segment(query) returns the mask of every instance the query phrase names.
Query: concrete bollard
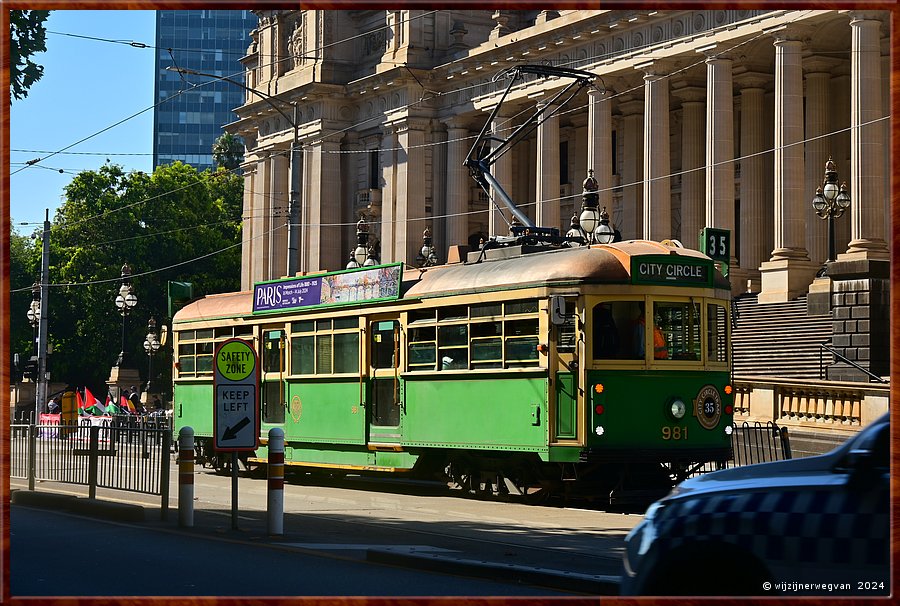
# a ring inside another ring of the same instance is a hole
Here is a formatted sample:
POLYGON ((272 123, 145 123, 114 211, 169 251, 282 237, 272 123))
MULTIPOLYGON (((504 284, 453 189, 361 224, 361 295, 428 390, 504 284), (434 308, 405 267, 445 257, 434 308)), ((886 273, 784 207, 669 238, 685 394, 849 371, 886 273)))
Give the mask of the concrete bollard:
POLYGON ((179 527, 193 527, 194 509, 193 501, 194 495, 194 430, 190 427, 182 427, 179 432, 178 474, 179 494, 178 500, 179 518, 179 527))
POLYGON ((271 428, 268 434, 268 480, 267 503, 267 530, 269 535, 283 535, 284 507, 284 456, 285 444, 284 431, 280 428, 271 428))

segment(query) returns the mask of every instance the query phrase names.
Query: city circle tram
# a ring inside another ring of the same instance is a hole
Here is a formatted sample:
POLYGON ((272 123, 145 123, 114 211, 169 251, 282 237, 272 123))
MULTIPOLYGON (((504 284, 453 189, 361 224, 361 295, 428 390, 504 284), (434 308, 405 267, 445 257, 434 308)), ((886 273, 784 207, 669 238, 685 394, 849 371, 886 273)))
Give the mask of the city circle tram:
POLYGON ((260 360, 261 445, 247 460, 266 463, 268 429, 279 426, 285 433, 285 465, 337 474, 372 473, 441 477, 468 491, 519 495, 533 502, 555 492, 612 503, 654 498, 705 463, 722 463, 730 458, 733 405, 730 371, 730 287, 711 259, 698 251, 642 240, 523 253, 522 246, 483 252, 476 261, 419 269, 392 264, 257 283, 252 291, 207 296, 182 308, 173 319, 176 353, 174 380, 175 429, 192 426, 201 458, 223 462, 213 450, 213 353, 218 343, 237 337, 254 343, 260 360))

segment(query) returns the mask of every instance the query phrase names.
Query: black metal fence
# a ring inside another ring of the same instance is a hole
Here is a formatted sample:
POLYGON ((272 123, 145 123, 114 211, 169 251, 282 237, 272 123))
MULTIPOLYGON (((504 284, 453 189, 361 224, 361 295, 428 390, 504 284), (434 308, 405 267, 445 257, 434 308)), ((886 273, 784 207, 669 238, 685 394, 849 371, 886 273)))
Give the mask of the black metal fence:
POLYGON ((737 425, 732 435, 732 444, 734 452, 734 459, 727 465, 731 467, 788 459, 792 458, 788 429, 769 421, 764 424, 757 422, 751 423, 744 421, 741 425, 737 425))
POLYGON ((98 419, 82 419, 76 424, 11 424, 10 455, 10 477, 29 480, 29 489, 34 490, 36 481, 49 481, 85 485, 89 486, 89 498, 95 498, 98 487, 157 495, 161 497, 162 516, 166 515, 169 497, 169 477, 173 439, 171 423, 167 418, 114 417, 98 419))

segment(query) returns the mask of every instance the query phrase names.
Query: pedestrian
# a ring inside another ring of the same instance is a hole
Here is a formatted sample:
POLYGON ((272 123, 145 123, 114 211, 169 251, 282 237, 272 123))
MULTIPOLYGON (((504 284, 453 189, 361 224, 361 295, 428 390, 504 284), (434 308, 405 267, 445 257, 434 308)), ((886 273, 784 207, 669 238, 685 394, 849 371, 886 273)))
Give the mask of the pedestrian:
POLYGON ((57 414, 61 413, 61 407, 58 396, 50 399, 48 403, 48 412, 51 414, 57 414))

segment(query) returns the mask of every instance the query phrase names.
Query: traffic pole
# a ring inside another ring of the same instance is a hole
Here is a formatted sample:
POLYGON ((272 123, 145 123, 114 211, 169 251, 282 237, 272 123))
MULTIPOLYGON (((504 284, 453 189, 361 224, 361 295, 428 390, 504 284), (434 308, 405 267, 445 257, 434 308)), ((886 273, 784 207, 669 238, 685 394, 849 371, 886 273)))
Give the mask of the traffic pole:
POLYGON ((179 490, 178 506, 179 512, 179 527, 193 527, 194 508, 193 504, 194 492, 194 430, 190 427, 182 427, 179 432, 178 476, 179 490))
POLYGON ((271 428, 268 433, 268 481, 267 504, 267 530, 269 535, 283 535, 284 507, 284 452, 285 444, 284 431, 280 428, 271 428))

